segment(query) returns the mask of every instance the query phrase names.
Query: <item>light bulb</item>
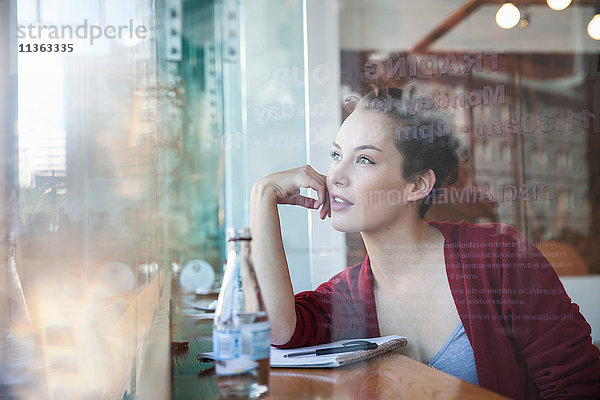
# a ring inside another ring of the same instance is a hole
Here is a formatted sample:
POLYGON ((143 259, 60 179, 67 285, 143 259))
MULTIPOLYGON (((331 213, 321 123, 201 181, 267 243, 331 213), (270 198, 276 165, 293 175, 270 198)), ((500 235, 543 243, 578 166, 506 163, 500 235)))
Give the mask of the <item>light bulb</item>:
POLYGON ((497 12, 495 17, 497 25, 504 29, 508 29, 512 28, 518 24, 520 19, 520 12, 518 8, 514 4, 510 3, 504 3, 497 12))
POLYGON ((596 40, 600 40, 600 14, 596 14, 590 21, 588 24, 587 29, 588 34, 592 39, 596 40))
POLYGON ((569 6, 571 4, 572 0, 547 0, 547 3, 550 8, 557 11, 563 10, 569 6))

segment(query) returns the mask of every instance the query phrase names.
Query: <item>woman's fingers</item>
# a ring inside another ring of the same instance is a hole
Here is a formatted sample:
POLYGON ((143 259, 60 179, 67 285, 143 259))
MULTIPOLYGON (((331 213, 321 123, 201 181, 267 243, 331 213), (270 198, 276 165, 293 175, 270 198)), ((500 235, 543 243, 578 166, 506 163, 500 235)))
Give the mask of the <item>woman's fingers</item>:
POLYGON ((322 219, 322 220, 326 217, 327 213, 327 208, 325 204, 321 207, 321 209, 319 213, 320 219, 322 219))
POLYGON ((282 204, 299 205, 308 208, 313 208, 314 206, 315 199, 308 197, 302 195, 298 193, 290 196, 280 203, 282 204))
POLYGON ((299 169, 303 178, 300 186, 309 188, 315 190, 317 193, 318 198, 315 201, 312 208, 317 209, 324 204, 327 195, 326 180, 325 176, 318 173, 309 165, 305 165, 299 169))
POLYGON ((326 203, 328 195, 327 191, 326 176, 322 175, 317 172, 311 167, 307 165, 307 173, 318 182, 318 185, 310 187, 317 192, 318 198, 314 208, 317 209, 326 203))
POLYGON ((328 216, 330 216, 330 204, 329 193, 326 189, 325 196, 325 198, 319 214, 321 219, 325 219, 328 216))
POLYGON ((318 206, 321 207, 320 214, 320 218, 323 219, 327 216, 331 217, 330 202, 330 196, 327 187, 327 176, 323 175, 317 173, 318 179, 322 184, 322 190, 318 192, 319 199, 318 206))
POLYGON ((319 182, 319 187, 311 187, 317 191, 318 199, 315 201, 314 206, 315 209, 321 208, 319 214, 320 218, 324 220, 327 216, 331 217, 330 200, 329 193, 327 187, 327 181, 326 175, 322 175, 318 173, 311 168, 310 174, 319 182))
POLYGON ((329 192, 327 192, 327 203, 326 201, 327 209, 327 215, 330 219, 331 217, 331 198, 329 192))
POLYGON ((298 205, 311 209, 321 209, 319 214, 322 220, 331 213, 329 205, 330 201, 327 186, 326 176, 318 173, 309 165, 305 165, 294 169, 277 173, 271 175, 270 179, 277 194, 277 203, 282 204, 298 205), (314 199, 309 197, 300 195, 300 187, 313 189, 317 194, 318 198, 314 199))

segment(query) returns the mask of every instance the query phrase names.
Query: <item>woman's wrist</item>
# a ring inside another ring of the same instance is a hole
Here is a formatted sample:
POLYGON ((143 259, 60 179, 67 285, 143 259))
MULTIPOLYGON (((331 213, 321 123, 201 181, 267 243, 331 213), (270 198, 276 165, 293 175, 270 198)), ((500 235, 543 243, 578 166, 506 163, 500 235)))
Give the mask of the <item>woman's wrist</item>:
POLYGON ((251 193, 251 204, 256 204, 277 205, 277 198, 275 192, 272 187, 267 180, 263 177, 256 182, 253 186, 251 193))

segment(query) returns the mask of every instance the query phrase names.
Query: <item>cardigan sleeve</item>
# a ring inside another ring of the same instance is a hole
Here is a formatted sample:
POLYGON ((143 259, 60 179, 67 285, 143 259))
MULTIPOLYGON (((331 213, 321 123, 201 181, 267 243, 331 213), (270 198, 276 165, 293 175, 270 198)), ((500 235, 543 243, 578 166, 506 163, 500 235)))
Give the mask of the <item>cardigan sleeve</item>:
POLYGON ((295 295, 295 309, 297 320, 294 333, 286 344, 274 346, 280 348, 293 348, 303 346, 309 346, 347 338, 364 337, 365 333, 364 324, 365 314, 361 311, 360 302, 353 297, 357 294, 354 289, 360 270, 360 264, 348 268, 336 275, 313 291, 300 292, 295 295))
POLYGON ((512 340, 519 356, 525 363, 528 375, 536 384, 540 399, 600 398, 600 364, 598 348, 593 345, 591 339, 591 328, 579 311, 579 307, 571 301, 553 268, 540 251, 520 233, 509 225, 501 235, 498 248, 499 258, 502 262, 501 283, 503 289, 500 303, 501 313, 507 333, 512 340))

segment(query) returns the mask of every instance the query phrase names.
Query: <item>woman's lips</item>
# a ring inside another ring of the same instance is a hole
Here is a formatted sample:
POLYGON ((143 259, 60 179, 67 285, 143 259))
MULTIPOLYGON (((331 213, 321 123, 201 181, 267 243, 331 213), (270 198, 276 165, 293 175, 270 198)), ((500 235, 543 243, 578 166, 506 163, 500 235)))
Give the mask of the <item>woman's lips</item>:
POLYGON ((335 211, 341 211, 346 209, 354 205, 354 204, 347 199, 339 195, 332 193, 331 196, 331 200, 330 205, 332 210, 335 211))

